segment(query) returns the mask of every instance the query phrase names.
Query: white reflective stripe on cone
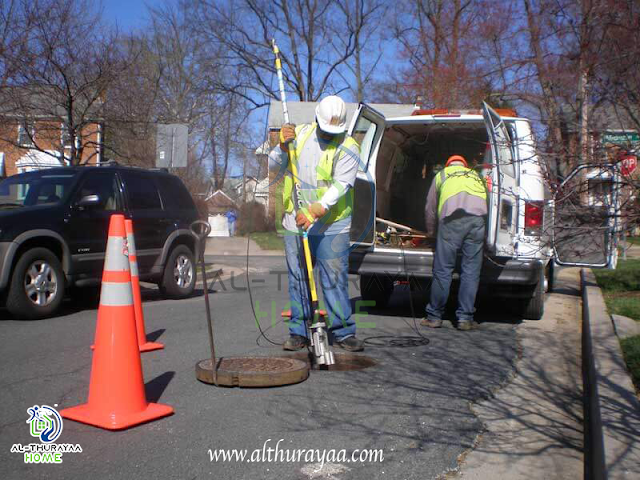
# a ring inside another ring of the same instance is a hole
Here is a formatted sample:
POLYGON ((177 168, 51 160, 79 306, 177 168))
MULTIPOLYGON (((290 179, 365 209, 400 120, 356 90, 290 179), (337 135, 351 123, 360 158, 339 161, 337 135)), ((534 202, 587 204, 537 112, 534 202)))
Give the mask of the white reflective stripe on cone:
POLYGON ((130 256, 131 255, 136 255, 136 251, 135 242, 133 234, 129 233, 127 234, 127 238, 129 249, 130 256))
POLYGON ((130 270, 128 255, 128 248, 123 237, 109 237, 107 245, 105 264, 104 269, 108 271, 123 271, 130 270), (125 247, 127 247, 126 254, 125 251, 125 247))
POLYGON ((133 297, 130 283, 123 283, 103 282, 102 284, 100 300, 100 305, 109 306, 133 306, 133 297))

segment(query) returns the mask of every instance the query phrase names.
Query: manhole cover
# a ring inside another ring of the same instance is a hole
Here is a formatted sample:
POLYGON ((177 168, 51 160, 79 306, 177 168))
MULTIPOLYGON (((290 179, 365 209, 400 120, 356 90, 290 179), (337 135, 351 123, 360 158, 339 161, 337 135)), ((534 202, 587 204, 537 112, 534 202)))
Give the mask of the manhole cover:
POLYGON ((372 336, 364 339, 364 344, 372 346, 401 347, 416 347, 428 345, 431 341, 427 338, 422 336, 372 336))
MULTIPOLYGON (((281 386, 298 383, 306 380, 309 374, 309 368, 307 363, 290 357, 223 357, 217 360, 217 382, 218 386, 261 387, 281 386)), ((202 382, 214 384, 214 379, 211 359, 203 359, 196 364, 196 377, 202 382)))
POLYGON ((336 353, 334 349, 335 364, 330 366, 320 366, 315 363, 312 363, 310 352, 300 352, 290 355, 290 357, 305 362, 308 367, 314 370, 343 371, 362 370, 377 365, 377 362, 368 356, 360 354, 342 353, 336 353))

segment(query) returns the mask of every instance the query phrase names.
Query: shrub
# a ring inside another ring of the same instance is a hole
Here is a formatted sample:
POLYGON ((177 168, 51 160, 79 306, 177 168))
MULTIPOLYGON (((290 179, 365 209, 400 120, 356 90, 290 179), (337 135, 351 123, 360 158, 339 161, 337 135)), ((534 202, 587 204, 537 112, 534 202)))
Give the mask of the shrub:
POLYGON ((252 201, 241 205, 240 210, 238 213, 238 234, 243 235, 254 232, 262 232, 268 230, 268 224, 267 217, 264 205, 258 202, 252 201))

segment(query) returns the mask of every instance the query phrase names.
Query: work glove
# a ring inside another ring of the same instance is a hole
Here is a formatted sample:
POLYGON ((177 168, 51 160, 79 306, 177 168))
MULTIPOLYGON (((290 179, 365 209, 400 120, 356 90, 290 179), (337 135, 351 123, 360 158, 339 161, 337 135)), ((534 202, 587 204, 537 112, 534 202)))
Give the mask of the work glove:
POLYGON ((321 203, 317 202, 312 204, 307 208, 303 208, 299 210, 296 216, 296 222, 297 226, 302 228, 306 230, 314 223, 316 219, 324 216, 328 212, 321 203))
POLYGON ((296 125, 288 123, 282 126, 279 136, 281 149, 288 152, 288 144, 294 140, 295 140, 295 131, 296 125))

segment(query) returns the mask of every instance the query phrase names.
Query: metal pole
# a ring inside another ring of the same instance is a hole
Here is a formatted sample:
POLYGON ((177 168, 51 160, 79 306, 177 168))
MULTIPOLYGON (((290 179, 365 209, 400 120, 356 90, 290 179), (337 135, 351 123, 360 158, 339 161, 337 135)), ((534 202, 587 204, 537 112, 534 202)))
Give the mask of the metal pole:
MULTIPOLYGON (((302 236, 304 268, 306 271, 313 318, 312 324, 308 328, 311 332, 310 339, 314 354, 314 358, 319 365, 332 365, 335 363, 333 352, 329 349, 328 340, 326 332, 326 324, 321 319, 319 313, 319 305, 315 280, 313 273, 313 267, 307 231, 303 229, 302 236)), ((297 162, 295 158, 295 152, 293 148, 288 148, 289 161, 289 165, 294 185, 293 197, 296 210, 301 210, 304 206, 302 200, 300 180, 298 176, 297 167, 297 162)), ((286 97, 282 72, 282 67, 279 50, 274 39, 272 41, 273 51, 276 58, 275 62, 285 123, 290 123, 290 119, 286 102, 286 97)))

